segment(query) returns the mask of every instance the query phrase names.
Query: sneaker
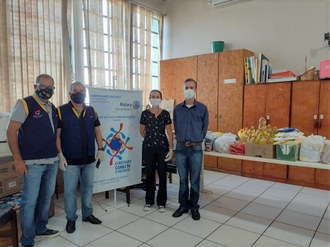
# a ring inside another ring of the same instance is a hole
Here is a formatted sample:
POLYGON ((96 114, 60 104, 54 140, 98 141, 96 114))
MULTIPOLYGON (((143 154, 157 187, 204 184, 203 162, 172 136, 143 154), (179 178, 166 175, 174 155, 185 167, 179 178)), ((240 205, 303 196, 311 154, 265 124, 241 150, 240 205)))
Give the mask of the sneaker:
POLYGON ((59 235, 59 231, 51 229, 47 229, 44 233, 38 234, 35 235, 37 236, 41 236, 50 237, 54 237, 59 235))
POLYGON ((144 207, 144 211, 149 211, 150 210, 152 205, 150 204, 146 204, 144 207))
POLYGON ((97 218, 92 214, 90 215, 82 220, 82 221, 86 222, 90 222, 92 224, 100 224, 103 222, 97 218))
POLYGON ((164 213, 165 211, 165 207, 164 206, 160 206, 159 205, 158 210, 160 213, 164 213))

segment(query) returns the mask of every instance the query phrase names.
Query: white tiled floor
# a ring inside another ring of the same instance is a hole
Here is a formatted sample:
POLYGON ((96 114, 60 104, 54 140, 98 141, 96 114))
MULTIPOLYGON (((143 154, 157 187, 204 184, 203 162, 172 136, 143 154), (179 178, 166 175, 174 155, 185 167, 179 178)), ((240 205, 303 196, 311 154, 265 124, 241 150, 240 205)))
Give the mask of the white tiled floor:
POLYGON ((206 191, 213 193, 201 193, 200 202, 201 221, 193 221, 190 214, 186 214, 176 219, 171 216, 178 206, 177 199, 178 186, 177 185, 178 177, 173 177, 173 184, 168 184, 168 201, 165 213, 159 213, 155 205, 149 212, 143 211, 145 192, 138 189, 131 190, 131 206, 126 206, 124 193, 117 192, 117 205, 114 206, 113 196, 109 199, 104 199, 104 193, 95 194, 93 198, 94 214, 103 221, 102 225, 93 225, 81 221, 81 212, 78 208, 77 230, 72 234, 66 234, 65 229, 66 220, 64 210, 63 199, 56 200, 56 212, 54 217, 50 219, 48 227, 62 231, 59 237, 45 239, 36 239, 36 246, 55 247, 87 246, 92 247, 115 246, 126 247, 137 246, 146 247, 155 246, 186 247, 190 246, 207 247, 235 246, 278 247, 310 246, 315 247, 330 247, 330 191, 320 190, 248 178, 209 171, 205 171, 204 182, 206 191))

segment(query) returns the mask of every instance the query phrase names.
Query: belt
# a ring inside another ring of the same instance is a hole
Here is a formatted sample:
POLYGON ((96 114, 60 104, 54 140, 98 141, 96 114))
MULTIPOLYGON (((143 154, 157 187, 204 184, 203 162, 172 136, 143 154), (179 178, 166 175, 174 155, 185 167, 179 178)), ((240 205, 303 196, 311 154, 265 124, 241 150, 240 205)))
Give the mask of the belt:
POLYGON ((203 142, 192 142, 188 141, 186 142, 178 142, 178 143, 187 147, 195 146, 199 146, 202 145, 203 142))

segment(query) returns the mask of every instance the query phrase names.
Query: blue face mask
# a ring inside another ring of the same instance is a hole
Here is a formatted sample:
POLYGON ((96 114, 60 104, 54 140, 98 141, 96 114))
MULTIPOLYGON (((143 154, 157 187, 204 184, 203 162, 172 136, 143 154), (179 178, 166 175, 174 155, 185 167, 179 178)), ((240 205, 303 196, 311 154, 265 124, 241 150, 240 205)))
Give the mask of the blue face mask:
POLYGON ((86 95, 85 93, 77 92, 78 93, 71 94, 70 97, 73 102, 77 104, 79 104, 84 103, 86 95))
POLYGON ((36 95, 42 99, 47 100, 51 98, 54 92, 54 88, 44 87, 39 85, 36 89, 35 91, 36 95))

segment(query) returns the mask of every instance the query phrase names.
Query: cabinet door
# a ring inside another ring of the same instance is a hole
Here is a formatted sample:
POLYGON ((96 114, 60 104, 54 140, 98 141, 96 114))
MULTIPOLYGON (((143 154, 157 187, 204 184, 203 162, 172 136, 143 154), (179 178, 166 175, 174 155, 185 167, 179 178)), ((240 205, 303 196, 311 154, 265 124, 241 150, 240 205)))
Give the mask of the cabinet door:
POLYGON ((289 166, 289 172, 288 176, 289 180, 291 180, 296 183, 297 181, 298 183, 298 184, 310 186, 310 185, 314 185, 315 181, 315 170, 317 169, 311 168, 305 168, 301 167, 289 166))
MULTIPOLYGON (((209 123, 208 130, 213 131, 218 131, 218 117, 217 110, 218 104, 217 106, 218 92, 218 53, 209 54, 198 56, 198 70, 197 79, 198 83, 197 92, 197 99, 203 103, 208 107, 209 115, 209 123)), ((217 168, 217 157, 205 156, 204 159, 204 164, 205 168, 217 168)))
MULTIPOLYGON (((320 90, 320 97, 319 112, 319 116, 323 114, 323 118, 324 119, 320 120, 321 124, 321 128, 318 129, 318 134, 324 136, 328 139, 330 139, 330 80, 326 80, 328 81, 321 81, 320 90)), ((328 170, 320 169, 316 169, 315 178, 316 185, 317 184, 328 186, 327 189, 330 189, 330 171, 328 170)))
POLYGON ((218 127, 219 131, 230 132, 236 134, 242 127, 243 99, 244 71, 244 57, 248 51, 245 50, 238 50, 234 51, 230 51, 219 53, 219 86, 218 109, 219 118, 218 127))
POLYGON ((320 119, 321 126, 318 130, 318 134, 324 136, 328 139, 330 139, 330 80, 326 80, 328 81, 321 81, 320 90, 319 112, 319 116, 323 115, 323 119, 322 120, 320 119))
MULTIPOLYGON (((218 130, 222 132, 229 132, 236 134, 242 127, 243 99, 244 73, 244 57, 250 54, 247 50, 237 50, 235 51, 230 51, 219 53, 219 76, 218 111, 218 130)), ((232 159, 218 158, 218 169, 220 170, 231 171, 237 173, 241 173, 241 161, 232 159)))
MULTIPOLYGON (((314 121, 313 116, 318 114, 319 97, 320 81, 300 81, 298 82, 292 82, 292 92, 291 115, 291 127, 297 128, 301 131, 307 136, 311 134, 317 134, 317 130, 314 126, 314 121)), ((299 182, 302 184, 314 184, 315 180, 315 168, 305 168, 289 166, 289 172, 288 176, 289 180, 293 180, 295 182, 299 182)))
POLYGON ((267 122, 272 126, 278 128, 285 127, 289 127, 290 119, 290 114, 291 92, 291 82, 284 83, 267 84, 266 97, 266 107, 265 114, 266 118, 269 118, 267 122))
POLYGON ((191 56, 193 57, 180 58, 176 59, 164 60, 160 62, 160 89, 164 93, 163 97, 166 99, 175 99, 175 105, 183 101, 183 81, 188 78, 192 78, 197 80, 197 56, 191 56))
POLYGON ((323 186, 319 188, 330 190, 330 170, 320 169, 316 169, 315 172, 315 183, 318 185, 320 185, 323 186))
MULTIPOLYGON (((263 84, 257 84, 253 85, 244 85, 244 97, 243 120, 243 127, 251 128, 253 125, 256 130, 258 127, 259 118, 265 116, 266 90, 267 85, 263 84)), ((259 162, 247 161, 243 160, 242 163, 242 176, 254 177, 259 176, 259 177, 263 175, 263 163, 259 162)))
POLYGON ((253 125, 256 130, 258 127, 260 117, 265 117, 266 94, 267 86, 269 85, 263 84, 258 84, 254 85, 245 85, 244 90, 244 100, 243 121, 243 127, 251 128, 253 125))
POLYGON ((242 160, 242 175, 245 176, 252 177, 256 177, 261 178, 263 175, 263 163, 261 162, 257 162, 244 160, 243 162, 242 160))
MULTIPOLYGON (((290 120, 290 114, 291 92, 291 82, 287 82, 285 83, 281 83, 267 84, 266 97, 266 105, 265 116, 267 119, 267 123, 274 127, 280 128, 281 127, 288 127, 290 120)), ((287 169, 288 169, 286 165, 280 165, 265 163, 263 172, 265 177, 282 179, 284 181, 287 177, 287 169)), ((280 179, 276 181, 281 181, 280 179)))
POLYGON ((215 54, 210 54, 198 56, 198 67, 197 80, 198 84, 197 91, 197 99, 203 103, 208 107, 209 115, 209 123, 208 130, 213 131, 218 131, 218 107, 217 103, 218 95, 218 53, 213 53, 215 54))
POLYGON ((291 127, 297 128, 301 131, 307 136, 311 134, 317 134, 317 130, 314 126, 314 115, 318 115, 319 96, 319 92, 320 82, 318 81, 304 81, 300 82, 293 82, 292 88, 291 121, 291 127))

